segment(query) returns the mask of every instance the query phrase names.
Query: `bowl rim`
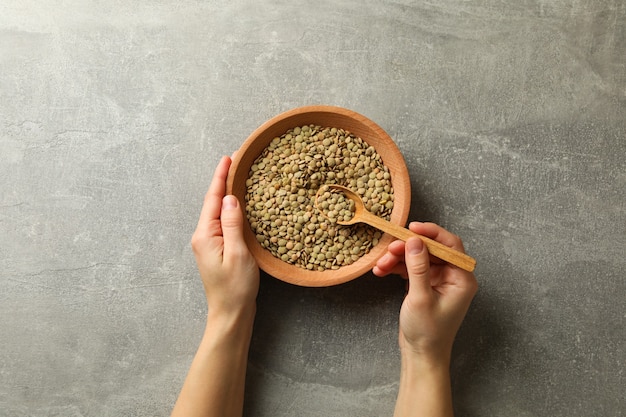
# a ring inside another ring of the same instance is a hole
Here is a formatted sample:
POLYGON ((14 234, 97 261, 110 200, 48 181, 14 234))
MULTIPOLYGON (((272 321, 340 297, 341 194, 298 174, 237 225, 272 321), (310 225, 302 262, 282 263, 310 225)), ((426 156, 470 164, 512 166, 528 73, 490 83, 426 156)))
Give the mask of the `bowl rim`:
MULTIPOLYGON (((225 186, 227 194, 234 194, 239 198, 244 224, 244 238, 249 249, 256 260, 259 267, 268 274, 282 281, 300 286, 311 287, 324 287, 341 284, 362 276, 373 268, 378 258, 386 252, 386 246, 395 239, 390 235, 383 234, 377 245, 357 261, 350 265, 344 266, 337 270, 313 271, 289 264, 276 258, 259 244, 246 216, 245 204, 245 184, 238 187, 244 190, 239 196, 235 179, 243 175, 239 172, 247 166, 245 174, 247 178, 249 168, 258 156, 246 151, 254 144, 261 149, 267 147, 272 139, 301 124, 292 120, 297 120, 305 115, 311 115, 314 119, 322 114, 336 120, 349 120, 354 124, 360 125, 371 132, 371 137, 361 137, 368 145, 372 141, 385 143, 386 158, 381 155, 384 164, 392 171, 392 183, 397 203, 399 199, 405 204, 395 204, 391 214, 391 221, 402 226, 406 224, 410 210, 411 198, 411 191, 409 175, 403 156, 392 138, 377 124, 368 118, 354 111, 341 107, 325 105, 301 106, 281 113, 269 119, 252 132, 234 155, 225 186), (393 159, 393 170, 389 165, 393 159), (262 139, 262 143, 255 143, 262 139)), ((342 126, 327 126, 341 128, 342 126)), ((376 153, 381 153, 379 148, 376 153)))

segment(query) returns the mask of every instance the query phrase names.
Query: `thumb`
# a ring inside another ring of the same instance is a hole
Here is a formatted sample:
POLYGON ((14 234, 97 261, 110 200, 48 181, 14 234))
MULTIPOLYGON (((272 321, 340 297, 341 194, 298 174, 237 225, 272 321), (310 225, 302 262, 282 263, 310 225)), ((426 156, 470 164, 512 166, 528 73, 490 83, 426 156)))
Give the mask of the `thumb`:
POLYGON ((415 237, 407 240, 405 246, 405 262, 410 283, 409 292, 417 291, 422 294, 430 293, 431 288, 430 283, 430 265, 429 254, 420 238, 415 237))
POLYGON ((231 247, 235 247, 241 243, 243 243, 243 220, 241 211, 239 208, 239 203, 236 197, 232 195, 226 195, 222 201, 221 215, 220 218, 223 238, 224 240, 224 251, 227 252, 231 247))

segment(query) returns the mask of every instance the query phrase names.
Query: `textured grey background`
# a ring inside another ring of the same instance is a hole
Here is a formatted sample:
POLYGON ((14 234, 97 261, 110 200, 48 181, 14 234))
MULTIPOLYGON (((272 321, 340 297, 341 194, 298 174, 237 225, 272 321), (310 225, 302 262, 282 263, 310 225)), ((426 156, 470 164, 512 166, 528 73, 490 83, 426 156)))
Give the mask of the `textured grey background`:
MULTIPOLYGON (((189 244, 205 190, 220 155, 232 153, 256 126, 278 113, 300 105, 331 104, 353 109, 376 121, 396 140, 409 166, 414 191, 411 218, 436 221, 463 237, 469 252, 477 258, 480 289, 455 345, 453 371, 455 407, 459 416, 621 416, 625 414, 626 120, 626 4, 621 0, 329 1, 45 1, 4 0, 0 5, 0 416, 168 416, 202 332, 206 307, 189 244)), ((401 279, 366 276, 345 285, 321 289, 295 288, 264 275, 250 360, 246 416, 391 416, 398 381, 397 316, 404 289, 401 279)))

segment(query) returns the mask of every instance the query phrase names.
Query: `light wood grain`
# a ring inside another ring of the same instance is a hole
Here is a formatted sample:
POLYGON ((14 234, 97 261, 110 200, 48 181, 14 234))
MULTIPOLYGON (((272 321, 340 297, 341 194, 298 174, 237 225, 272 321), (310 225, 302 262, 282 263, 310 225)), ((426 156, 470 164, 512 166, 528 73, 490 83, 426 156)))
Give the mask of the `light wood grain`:
POLYGON ((468 255, 429 238, 415 233, 405 228, 376 216, 365 208, 364 204, 359 195, 347 188, 339 185, 329 184, 328 187, 341 191, 349 198, 355 202, 355 211, 354 216, 351 220, 337 222, 343 225, 349 225, 361 222, 365 223, 393 236, 404 241, 414 237, 419 237, 424 243, 430 254, 453 265, 470 272, 474 271, 476 264, 476 260, 468 255))
POLYGON ((430 254, 438 258, 467 271, 472 272, 475 268, 476 264, 476 260, 468 255, 440 243, 427 237, 415 233, 408 229, 399 226, 393 223, 387 221, 367 211, 365 211, 359 218, 359 220, 392 235, 397 238, 405 241, 413 237, 419 237, 424 243, 430 254))

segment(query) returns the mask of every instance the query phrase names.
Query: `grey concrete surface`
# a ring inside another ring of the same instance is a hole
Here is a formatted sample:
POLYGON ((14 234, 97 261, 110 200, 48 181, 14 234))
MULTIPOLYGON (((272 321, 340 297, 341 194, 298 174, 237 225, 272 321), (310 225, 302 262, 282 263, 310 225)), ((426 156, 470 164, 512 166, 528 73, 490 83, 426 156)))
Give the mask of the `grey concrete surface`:
MULTIPOLYGON (((328 1, 45 1, 3 0, 0 9, 0 416, 168 416, 202 332, 206 307, 189 244, 206 187, 220 155, 233 153, 253 129, 277 113, 306 104, 330 104, 348 107, 376 121, 394 138, 406 158, 413 185, 412 219, 437 221, 462 237, 469 252, 477 258, 480 289, 458 337, 452 367, 455 408, 458 416, 624 416, 626 226, 626 5, 622 0, 328 1)), ((398 278, 377 279, 369 274, 345 285, 322 289, 298 288, 263 275, 247 385, 245 416, 391 416, 398 386, 397 315, 405 286, 398 278)))

